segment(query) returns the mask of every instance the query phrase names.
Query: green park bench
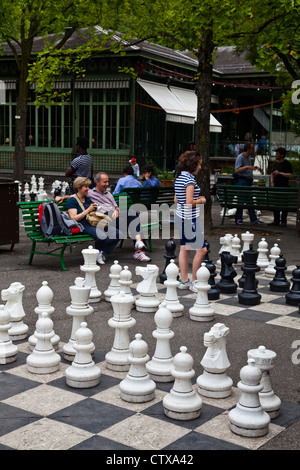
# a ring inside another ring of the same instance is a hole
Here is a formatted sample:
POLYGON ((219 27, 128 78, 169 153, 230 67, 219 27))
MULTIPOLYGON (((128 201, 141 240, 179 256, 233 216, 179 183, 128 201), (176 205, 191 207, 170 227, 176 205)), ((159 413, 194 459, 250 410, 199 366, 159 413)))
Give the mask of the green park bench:
POLYGON ((247 209, 252 208, 256 210, 278 211, 286 210, 289 212, 297 212, 298 208, 298 193, 299 189, 296 187, 273 187, 263 186, 265 187, 251 186, 225 185, 217 185, 217 192, 219 203, 224 209, 223 211, 222 223, 223 225, 227 208, 228 209, 237 208, 247 209))

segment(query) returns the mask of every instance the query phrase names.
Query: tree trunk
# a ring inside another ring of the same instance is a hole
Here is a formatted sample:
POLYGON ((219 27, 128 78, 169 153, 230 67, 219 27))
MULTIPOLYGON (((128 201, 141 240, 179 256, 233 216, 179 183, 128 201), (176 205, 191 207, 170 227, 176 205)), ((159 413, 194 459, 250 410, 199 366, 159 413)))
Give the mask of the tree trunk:
POLYGON ((201 41, 198 52, 198 58, 199 62, 198 69, 199 74, 197 96, 198 100, 196 130, 195 135, 196 149, 203 158, 202 169, 197 176, 197 180, 201 189, 201 193, 206 197, 206 202, 204 210, 204 231, 209 233, 213 226, 211 210, 212 208, 212 202, 210 194, 210 164, 209 160, 210 128, 211 87, 212 81, 212 57, 214 46, 212 39, 212 30, 202 32, 201 41))
POLYGON ((24 181, 25 159, 26 133, 27 112, 28 106, 28 101, 29 93, 28 86, 26 82, 26 78, 22 77, 22 73, 21 73, 19 82, 19 86, 17 99, 16 120, 15 150, 14 173, 14 179, 22 182, 24 181))

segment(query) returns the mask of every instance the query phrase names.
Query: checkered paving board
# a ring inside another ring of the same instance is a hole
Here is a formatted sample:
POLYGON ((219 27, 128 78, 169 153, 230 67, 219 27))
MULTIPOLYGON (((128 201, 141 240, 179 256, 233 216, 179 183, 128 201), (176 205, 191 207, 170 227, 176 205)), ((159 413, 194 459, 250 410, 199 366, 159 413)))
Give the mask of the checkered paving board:
MULTIPOLYGON (((14 342, 19 348, 18 359, 13 363, 0 366, 0 450, 87 450, 118 451, 122 456, 122 451, 149 451, 156 455, 182 451, 189 454, 197 450, 256 450, 300 420, 300 408, 297 404, 284 401, 284 397, 280 397, 282 401, 280 415, 271 421, 268 434, 259 438, 247 438, 236 435, 229 428, 228 412, 239 401, 240 391, 234 383, 231 397, 224 399, 210 399, 202 397, 203 403, 201 413, 197 419, 185 421, 174 420, 165 416, 162 402, 163 396, 171 390, 172 383, 156 383, 155 399, 147 403, 135 404, 126 402, 120 398, 119 384, 127 372, 113 372, 106 367, 105 357, 106 351, 95 351, 94 360, 101 370, 100 384, 95 387, 87 389, 75 389, 67 385, 64 372, 71 364, 63 359, 62 342, 58 351, 62 358, 60 371, 47 375, 37 375, 27 371, 26 358, 31 352, 27 341, 20 342, 14 342)), ((259 272, 259 291, 263 297, 261 303, 254 307, 247 307, 237 304, 236 295, 221 295, 219 300, 213 302, 218 321, 226 321, 227 316, 234 316, 248 320, 262 322, 294 329, 300 329, 299 309, 285 305, 284 294, 270 292, 268 284, 271 280, 259 272)), ((179 297, 186 308, 194 304, 197 295, 187 291, 179 291, 179 297)), ((158 285, 159 292, 158 296, 164 297, 165 289, 164 285, 158 285)), ((208 322, 207 331, 216 322, 208 322)), ((192 380, 195 387, 197 376, 192 380)))

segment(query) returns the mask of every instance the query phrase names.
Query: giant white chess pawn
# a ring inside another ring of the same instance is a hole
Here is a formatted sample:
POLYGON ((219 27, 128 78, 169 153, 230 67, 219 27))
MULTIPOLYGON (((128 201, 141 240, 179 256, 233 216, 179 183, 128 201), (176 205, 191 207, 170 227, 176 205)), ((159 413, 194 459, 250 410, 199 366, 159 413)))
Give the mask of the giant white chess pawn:
POLYGON ((258 248, 257 250, 258 252, 257 265, 262 268, 266 268, 269 264, 268 255, 267 257, 268 249, 268 244, 264 237, 258 244, 258 248))
POLYGON ((107 353, 105 357, 107 368, 116 371, 129 371, 130 365, 128 358, 130 340, 129 337, 129 329, 133 327, 136 323, 135 319, 131 317, 131 313, 134 303, 134 297, 130 294, 125 294, 122 290, 120 293, 111 297, 111 301, 113 309, 113 317, 108 320, 108 325, 115 329, 114 341, 112 349, 107 353))
POLYGON ((71 299, 71 305, 66 308, 66 313, 72 317, 72 329, 70 338, 68 343, 63 346, 64 358, 67 360, 72 362, 74 360, 76 352, 73 346, 75 342, 75 334, 77 330, 82 322, 86 321, 87 316, 91 314, 94 310, 92 306, 89 305, 90 286, 86 286, 84 278, 80 277, 77 277, 73 286, 70 286, 69 288, 71 299))
POLYGON ((170 346, 170 341, 174 336, 174 332, 170 329, 173 318, 172 312, 167 307, 166 303, 162 302, 157 312, 155 313, 154 318, 157 327, 152 334, 155 339, 156 337, 156 346, 154 355, 150 361, 146 363, 146 368, 151 378, 156 382, 172 382, 174 378, 171 372, 173 365, 173 358, 170 346))
POLYGON ((233 382, 231 378, 227 376, 227 370, 230 365, 227 354, 226 347, 226 340, 230 329, 221 323, 216 323, 210 330, 210 331, 204 334, 204 346, 206 346, 207 350, 201 362, 204 372, 197 378, 198 392, 204 396, 214 398, 224 398, 231 395, 233 382))
POLYGON ((104 292, 104 298, 106 301, 110 301, 111 297, 116 294, 119 293, 120 289, 120 285, 119 281, 120 277, 120 272, 122 271, 122 267, 121 266, 117 260, 116 259, 112 265, 111 264, 109 278, 111 279, 110 283, 108 287, 104 292))
POLYGON ((191 355, 187 353, 187 347, 182 346, 179 353, 175 355, 173 362, 174 366, 172 370, 172 374, 175 379, 173 387, 167 395, 163 399, 164 414, 170 418, 178 420, 191 420, 199 417, 201 413, 202 403, 201 397, 197 394, 192 385, 191 379, 195 376, 195 372, 193 369, 193 359, 191 355))
POLYGON ((133 284, 132 278, 132 274, 129 269, 128 266, 124 266, 124 268, 120 273, 119 281, 120 287, 120 291, 122 290, 125 294, 129 294, 132 295, 131 288, 132 282, 133 284))
POLYGON ((254 359, 257 366, 261 370, 262 374, 261 384, 263 385, 263 389, 259 392, 259 396, 260 402, 264 409, 269 415, 271 419, 275 418, 279 415, 280 411, 281 401, 279 397, 275 395, 274 391, 271 384, 270 372, 274 366, 274 362, 277 356, 275 352, 267 349, 263 346, 259 346, 257 349, 253 349, 248 351, 248 358, 254 359))
POLYGON ((178 298, 177 292, 177 288, 180 282, 177 279, 179 274, 179 270, 174 261, 174 259, 171 259, 168 265, 165 270, 166 277, 167 277, 163 284, 166 286, 166 294, 164 300, 166 306, 172 313, 174 317, 178 317, 183 315, 184 306, 180 302, 178 298))
POLYGON ((213 321, 215 312, 211 304, 208 299, 208 291, 211 287, 208 282, 210 276, 210 272, 206 267, 205 263, 202 263, 196 274, 198 282, 194 284, 198 292, 196 300, 193 306, 189 310, 189 315, 191 320, 198 321, 213 321))
POLYGON ((8 311, 10 315, 10 319, 11 327, 9 331, 9 334, 12 340, 21 340, 26 339, 29 328, 24 322, 25 314, 22 301, 25 286, 19 282, 12 282, 9 288, 1 290, 1 297, 3 301, 6 301, 5 307, 8 311))
POLYGON ((16 361, 18 353, 18 347, 12 343, 11 339, 8 333, 11 326, 10 321, 10 316, 8 311, 6 310, 4 305, 0 305, 0 364, 8 364, 16 361))
POLYGON ((233 256, 237 256, 237 262, 240 263, 241 263, 242 260, 241 255, 241 246, 240 239, 236 233, 232 239, 231 249, 231 253, 233 256))
POLYGON ((51 342, 52 337, 54 336, 53 323, 46 312, 43 312, 40 318, 37 320, 35 333, 37 340, 36 346, 32 352, 27 358, 26 360, 28 371, 37 374, 48 374, 53 373, 59 370, 61 361, 60 355, 55 352, 51 342))
POLYGON ((276 273, 275 267, 276 265, 275 263, 277 258, 280 256, 281 252, 280 248, 279 248, 278 244, 273 244, 275 245, 271 248, 269 258, 269 263, 267 267, 266 267, 264 271, 267 276, 273 278, 276 273))
MULTIPOLYGON (((43 281, 41 286, 36 293, 36 297, 38 302, 38 306, 33 310, 38 314, 38 318, 40 318, 43 312, 47 312, 49 317, 54 313, 55 309, 52 305, 53 296, 53 291, 49 286, 47 281, 43 281)), ((59 346, 60 337, 56 333, 51 339, 51 341, 54 349, 57 350, 59 346)), ((37 340, 34 334, 29 337, 29 346, 32 351, 36 344, 37 340)))
POLYGON ((259 393, 263 388, 260 382, 262 377, 262 374, 259 368, 255 364, 254 359, 250 358, 248 360, 248 364, 241 369, 240 374, 240 380, 237 385, 242 393, 240 399, 235 408, 230 411, 228 415, 231 430, 236 434, 246 437, 260 437, 266 435, 269 430, 270 417, 264 410, 260 402, 259 393))
POLYGON ((91 246, 89 246, 88 249, 82 249, 82 253, 84 260, 84 265, 81 266, 80 269, 85 275, 85 285, 90 287, 91 289, 89 297, 89 302, 91 303, 95 302, 99 302, 101 297, 101 291, 98 289, 96 281, 96 275, 100 270, 100 266, 97 265, 97 257, 99 253, 99 250, 95 249, 91 246))
POLYGON ((94 345, 92 341, 93 335, 92 331, 88 328, 86 322, 82 322, 75 335, 76 340, 73 346, 76 351, 76 354, 71 366, 68 367, 65 372, 67 385, 76 388, 89 388, 98 385, 100 381, 101 371, 99 367, 95 365, 92 357, 92 353, 94 349, 94 345))
POLYGON ((142 334, 136 334, 135 339, 130 343, 128 359, 130 364, 130 368, 124 380, 123 379, 119 385, 121 398, 125 401, 135 403, 142 403, 150 401, 154 399, 155 395, 156 384, 150 377, 146 369, 146 364, 149 360, 148 349, 148 345, 142 338, 142 334))

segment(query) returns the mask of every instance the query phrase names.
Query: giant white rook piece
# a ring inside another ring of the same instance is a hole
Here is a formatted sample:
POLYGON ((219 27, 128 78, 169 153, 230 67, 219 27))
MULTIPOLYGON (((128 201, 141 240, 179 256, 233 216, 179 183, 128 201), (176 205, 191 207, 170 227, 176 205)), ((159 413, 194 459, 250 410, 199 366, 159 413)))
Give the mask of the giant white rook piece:
POLYGON ((130 340, 128 330, 136 324, 136 320, 131 317, 131 311, 134 304, 134 297, 130 294, 125 294, 122 290, 120 293, 111 297, 111 301, 114 313, 112 318, 108 319, 108 325, 115 329, 114 343, 112 349, 107 353, 105 357, 107 368, 116 371, 129 371, 130 365, 128 358, 130 340))
POLYGON ((241 234, 241 240, 243 241, 242 254, 244 251, 248 251, 254 239, 254 234, 253 234, 248 231, 245 231, 247 232, 241 234))
POLYGON ((54 335, 53 327, 53 323, 46 312, 43 312, 40 318, 37 320, 36 325, 35 335, 37 339, 37 342, 35 347, 31 354, 26 358, 27 367, 29 372, 37 374, 47 374, 56 372, 60 368, 61 358, 54 350, 51 340, 54 335))
POLYGON ((167 287, 164 302, 166 303, 166 307, 171 311, 174 317, 178 317, 183 315, 184 306, 180 303, 178 297, 177 293, 177 289, 179 282, 177 279, 179 274, 179 270, 174 261, 174 259, 171 259, 168 265, 165 270, 166 277, 167 277, 163 284, 167 287))
POLYGON ((21 340, 27 338, 28 329, 28 325, 24 324, 24 320, 25 314, 22 301, 23 295, 25 288, 26 287, 19 282, 12 282, 9 288, 1 290, 1 297, 3 301, 6 301, 5 308, 9 312, 10 318, 11 327, 9 330, 9 335, 12 340, 21 340))
POLYGON ((84 260, 84 265, 79 268, 85 275, 85 285, 90 287, 91 289, 89 297, 89 303, 99 302, 101 297, 101 291, 98 289, 96 281, 96 275, 100 270, 100 266, 97 265, 97 257, 99 253, 99 250, 95 249, 91 246, 89 246, 88 249, 82 249, 82 253, 84 260))
POLYGON ((268 276, 273 278, 274 277, 276 273, 276 268, 275 270, 276 263, 275 265, 276 260, 280 255, 281 251, 277 244, 273 244, 275 245, 271 248, 269 258, 269 262, 268 266, 265 269, 265 274, 268 276))
POLYGON ((242 393, 240 399, 235 408, 229 412, 228 416, 230 423, 230 429, 236 434, 247 437, 260 437, 266 435, 269 430, 270 417, 264 410, 259 399, 259 392, 263 389, 263 385, 260 384, 262 374, 259 368, 255 365, 255 361, 251 358, 248 359, 248 364, 241 369, 240 374, 240 380, 237 385, 242 393))
POLYGON ((87 328, 87 322, 82 322, 79 329, 76 332, 76 340, 73 347, 76 351, 76 354, 71 366, 68 367, 65 372, 66 378, 66 383, 73 388, 89 388, 98 385, 100 381, 101 371, 95 364, 92 357, 92 352, 94 349, 94 345, 92 341, 93 335, 92 331, 87 328))
POLYGON ((158 276, 159 268, 155 265, 149 264, 145 267, 137 266, 136 269, 136 275, 142 276, 143 280, 137 285, 136 290, 139 292, 140 296, 135 302, 137 311, 148 313, 149 312, 156 312, 158 308, 160 301, 155 297, 158 292, 157 287, 156 280, 158 276))
POLYGON ((129 350, 129 354, 128 358, 130 363, 130 368, 124 380, 122 380, 119 386, 121 398, 125 401, 135 403, 142 403, 150 401, 155 397, 156 384, 150 377, 146 369, 146 364, 149 360, 148 349, 148 345, 142 338, 142 334, 136 334, 135 339, 130 343, 129 350))
POLYGON ((155 313, 154 318, 157 327, 152 334, 155 339, 156 337, 156 346, 154 355, 150 361, 146 363, 146 368, 151 378, 156 382, 172 382, 174 378, 171 372, 173 365, 173 358, 170 346, 170 340, 174 337, 174 333, 170 328, 173 318, 172 312, 167 307, 165 302, 162 302, 157 312, 155 313))
POLYGON ((230 365, 227 354, 226 347, 226 340, 230 329, 221 323, 216 323, 210 330, 209 332, 204 334, 204 345, 208 348, 201 362, 204 372, 197 378, 198 392, 204 396, 214 398, 224 398, 230 396, 233 384, 232 380, 227 374, 227 370, 230 365))
POLYGON ((268 249, 268 244, 264 237, 263 237, 259 243, 258 242, 258 247, 257 251, 258 251, 257 265, 262 268, 264 268, 268 267, 269 263, 268 256, 267 257, 268 249))
POLYGON ((110 269, 109 279, 110 278, 111 279, 110 283, 108 287, 104 292, 104 298, 106 301, 110 301, 111 297, 112 296, 116 294, 120 291, 120 282, 119 284, 120 273, 122 270, 122 268, 117 260, 116 259, 110 269))
POLYGON ((198 291, 196 300, 193 306, 189 310, 189 315, 191 320, 200 321, 213 321, 215 312, 213 308, 208 299, 208 291, 211 287, 208 282, 210 276, 210 272, 206 267, 205 263, 202 263, 196 274, 198 282, 194 285, 198 291))
POLYGON ((267 349, 263 346, 259 346, 258 349, 253 349, 248 352, 248 357, 254 359, 256 364, 262 372, 262 376, 261 383, 263 385, 263 389, 259 392, 259 396, 260 402, 264 409, 269 415, 271 419, 275 418, 279 415, 280 411, 281 402, 280 398, 276 396, 272 388, 270 374, 271 369, 274 367, 274 362, 276 358, 276 353, 272 351, 267 349))
POLYGON ((74 360, 76 352, 73 346, 75 342, 75 334, 77 330, 82 322, 86 321, 86 317, 91 314, 94 310, 92 306, 88 304, 91 287, 85 285, 85 280, 81 277, 77 277, 73 286, 70 286, 69 288, 71 299, 71 305, 66 308, 66 313, 73 318, 72 323, 72 329, 70 338, 68 343, 63 346, 64 358, 67 360, 72 362, 74 360))
MULTIPOLYGON (((38 318, 40 318, 43 312, 47 312, 48 316, 51 317, 55 310, 51 304, 53 299, 53 293, 52 289, 48 285, 48 281, 43 281, 41 286, 36 293, 36 297, 38 302, 38 306, 33 310, 38 314, 38 318)), ((60 337, 55 333, 51 340, 54 349, 57 350, 59 346, 60 337)), ((34 334, 29 337, 29 346, 32 351, 36 344, 37 340, 35 334, 34 334)))
POLYGON ((174 366, 172 370, 172 374, 175 379, 173 387, 167 395, 163 399, 164 414, 170 418, 180 420, 189 420, 197 418, 200 416, 202 405, 202 398, 197 394, 192 385, 191 379, 194 377, 195 373, 193 369, 193 359, 190 354, 187 353, 187 347, 182 346, 179 353, 175 355, 173 362, 174 366))
POLYGON ((12 343, 11 339, 9 336, 8 331, 11 327, 10 320, 10 316, 8 311, 6 310, 4 305, 0 305, 0 364, 7 364, 16 361, 18 353, 18 347, 12 343))

